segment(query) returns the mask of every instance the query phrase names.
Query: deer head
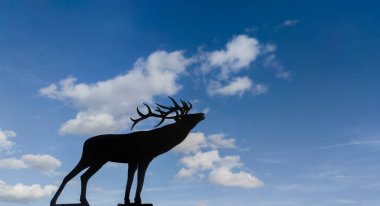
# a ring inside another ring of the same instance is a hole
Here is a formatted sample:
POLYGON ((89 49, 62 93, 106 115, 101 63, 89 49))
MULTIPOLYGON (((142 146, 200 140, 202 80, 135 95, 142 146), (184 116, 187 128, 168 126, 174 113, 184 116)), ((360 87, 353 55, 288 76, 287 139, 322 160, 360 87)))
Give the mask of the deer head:
POLYGON ((140 117, 135 119, 131 118, 130 118, 133 122, 131 129, 132 130, 135 125, 139 122, 150 117, 154 117, 161 118, 161 120, 154 126, 156 127, 160 125, 167 119, 171 119, 175 120, 176 123, 185 123, 191 127, 194 127, 196 124, 205 119, 204 113, 187 114, 192 109, 192 105, 190 102, 186 102, 182 100, 180 100, 182 105, 181 107, 173 98, 169 96, 168 98, 172 101, 173 105, 174 106, 166 106, 156 103, 157 107, 153 112, 150 106, 145 103, 144 104, 148 110, 147 114, 143 114, 139 109, 137 106, 137 112, 140 117))

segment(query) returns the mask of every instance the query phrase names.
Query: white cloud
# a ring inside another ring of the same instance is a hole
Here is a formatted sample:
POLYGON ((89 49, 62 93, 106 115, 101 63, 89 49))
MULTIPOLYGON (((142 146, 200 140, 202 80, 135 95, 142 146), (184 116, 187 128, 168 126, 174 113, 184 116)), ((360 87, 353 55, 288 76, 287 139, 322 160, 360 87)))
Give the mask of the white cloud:
POLYGON ((249 188, 255 188, 260 187, 264 185, 263 182, 254 176, 246 172, 241 171, 236 173, 233 173, 230 169, 221 167, 211 171, 209 175, 209 178, 210 182, 221 185, 226 186, 234 187, 249 188))
POLYGON ((196 177, 201 178, 208 176, 208 180, 212 183, 224 186, 247 188, 254 188, 263 186, 263 182, 248 172, 242 171, 235 171, 242 168, 244 164, 241 161, 239 156, 220 156, 218 149, 224 148, 229 149, 237 148, 234 138, 227 138, 225 134, 222 133, 209 135, 206 139, 204 133, 198 132, 200 133, 190 133, 186 140, 177 147, 176 151, 182 152, 187 155, 180 159, 180 163, 184 165, 177 174, 177 177, 182 178, 192 178, 196 177), (212 148, 208 151, 202 151, 202 149, 207 149, 212 148))
POLYGON ((181 159, 180 162, 186 166, 186 168, 182 168, 182 171, 179 172, 178 177, 187 177, 192 176, 197 173, 201 171, 208 170, 210 170, 214 168, 216 163, 217 162, 221 159, 217 150, 211 150, 213 151, 203 152, 200 151, 193 155, 186 156, 181 159))
POLYGON ((30 154, 26 154, 28 155, 24 155, 19 159, 14 158, 0 159, 0 168, 15 169, 21 169, 32 168, 37 170, 47 175, 51 175, 55 174, 55 170, 59 167, 61 166, 61 161, 52 156, 48 155, 30 154))
POLYGON ((255 96, 259 95, 264 94, 268 91, 268 87, 264 84, 254 84, 253 88, 252 86, 252 91, 255 96))
POLYGON ((218 95, 231 96, 241 96, 245 93, 249 91, 251 91, 255 96, 259 95, 264 94, 268 91, 268 87, 264 84, 262 84, 254 83, 250 78, 246 77, 238 77, 233 79, 226 85, 222 85, 220 82, 216 81, 210 81, 210 83, 208 87, 208 92, 210 96, 218 95))
POLYGON ((233 170, 243 167, 243 163, 240 160, 240 156, 226 156, 222 157, 218 163, 218 166, 214 168, 211 171, 208 176, 209 181, 215 184, 232 187, 249 188, 255 188, 263 186, 263 182, 251 174, 247 172, 243 171, 235 172, 233 170))
POLYGON ((18 183, 14 185, 9 185, 5 182, 1 180, 0 181, 0 201, 7 202, 27 203, 29 202, 36 201, 49 196, 58 189, 57 188, 57 187, 53 185, 47 185, 43 187, 42 188, 39 184, 29 185, 31 186, 20 184, 22 183, 18 183))
POLYGON ((291 78, 291 75, 289 71, 284 70, 284 69, 282 65, 277 59, 276 55, 274 54, 269 54, 264 60, 264 67, 270 68, 274 69, 276 73, 276 77, 288 80, 291 78))
POLYGON ((226 156, 220 159, 219 163, 219 167, 227 168, 228 169, 239 168, 243 166, 243 164, 240 160, 240 156, 235 155, 233 156, 226 156))
POLYGON ((233 138, 227 138, 225 134, 221 133, 216 134, 212 134, 210 135, 206 138, 205 134, 201 132, 194 132, 196 133, 191 132, 182 143, 173 148, 174 151, 179 152, 186 154, 192 153, 194 154, 200 151, 201 149, 206 148, 216 149, 225 148, 229 149, 238 148, 235 144, 235 139, 233 138))
POLYGON ((28 165, 23 161, 19 159, 13 158, 9 158, 5 159, 0 159, 0 168, 15 169, 21 169, 28 168, 28 165))
POLYGON ((227 139, 225 134, 221 133, 217 134, 214 134, 209 136, 208 138, 210 142, 209 144, 211 148, 215 149, 222 148, 234 148, 238 147, 235 144, 235 139, 231 138, 227 139))
POLYGON ((283 66, 277 58, 275 54, 273 53, 275 52, 277 48, 276 45, 272 44, 269 43, 264 46, 262 50, 262 54, 265 54, 264 63, 263 61, 263 66, 269 68, 274 69, 274 70, 276 73, 276 77, 288 80, 290 80, 291 76, 290 71, 286 71, 283 66))
POLYGON ((46 174, 53 174, 57 168, 61 166, 61 161, 52 156, 48 155, 42 155, 26 154, 28 155, 23 155, 21 159, 23 161, 30 167, 38 170, 41 171, 46 174))
POLYGON ((299 20, 295 19, 290 19, 286 20, 280 25, 288 27, 290 26, 294 26, 299 23, 299 20))
POLYGON ((16 136, 16 133, 14 131, 8 130, 2 130, 0 127, 0 151, 10 152, 10 151, 15 144, 15 143, 8 139, 16 136))
POLYGON ((210 96, 218 95, 233 96, 240 96, 248 91, 252 91, 254 95, 258 95, 266 93, 268 91, 268 87, 264 84, 254 84, 253 80, 247 76, 239 77, 235 76, 244 69, 246 69, 260 56, 262 55, 264 67, 272 68, 276 73, 276 77, 289 80, 291 75, 290 72, 285 70, 282 65, 277 59, 275 53, 277 47, 274 43, 259 44, 259 41, 255 38, 250 37, 246 35, 238 35, 228 42, 225 49, 208 52, 201 52, 200 55, 199 61, 203 62, 201 66, 202 71, 209 76, 207 83, 207 91, 210 96), (213 77, 211 71, 218 71, 217 78, 213 77))
POLYGON ((227 85, 223 85, 219 82, 217 81, 211 81, 208 87, 208 94, 212 96, 217 94, 220 95, 232 96, 236 95, 240 96, 242 95, 252 87, 253 82, 247 77, 237 77, 229 82, 227 85))
POLYGON ((201 59, 204 61, 201 67, 203 71, 207 74, 212 70, 219 69, 220 71, 217 78, 211 78, 208 81, 207 91, 210 96, 218 95, 231 96, 241 96, 250 90, 255 96, 263 94, 268 91, 268 87, 264 84, 255 84, 253 80, 247 76, 235 76, 241 71, 255 61, 259 55, 264 55, 264 67, 274 68, 276 72, 276 76, 280 78, 289 79, 290 77, 290 72, 284 70, 283 67, 277 59, 274 53, 278 47, 275 44, 271 43, 260 45, 257 39, 244 35, 238 35, 228 42, 225 49, 201 53, 201 59))
POLYGON ((231 73, 236 73, 243 69, 248 67, 257 57, 259 55, 260 51, 259 41, 255 38, 250 37, 246 35, 239 35, 234 37, 231 41, 226 44, 226 48, 223 50, 219 50, 208 53, 206 53, 206 62, 202 65, 202 69, 207 72, 214 68, 218 68, 221 69, 219 77, 222 79, 228 79, 231 73))
POLYGON ((117 131, 123 128, 127 125, 129 120, 126 116, 120 117, 116 120, 115 116, 106 112, 88 111, 80 111, 76 116, 76 118, 69 120, 61 126, 60 131, 61 134, 68 134, 72 133, 81 134, 93 134, 110 133, 114 131, 117 131))
POLYGON ((204 133, 198 132, 200 133, 190 133, 182 143, 176 146, 173 150, 176 151, 184 153, 193 153, 197 152, 202 148, 207 146, 207 141, 205 136, 204 133))
POLYGON ((71 102, 74 106, 80 110, 74 119, 69 120, 60 127, 60 134, 90 134, 105 133, 119 131, 126 128, 128 124, 130 115, 134 113, 137 105, 144 101, 151 102, 155 96, 172 95, 176 93, 182 88, 177 82, 179 76, 185 72, 186 68, 192 61, 184 56, 182 51, 167 52, 165 51, 156 51, 146 59, 141 58, 137 60, 132 69, 125 74, 111 79, 90 84, 82 83, 76 83, 75 77, 69 77, 61 81, 57 84, 52 84, 44 88, 40 89, 39 93, 52 99, 67 101, 71 102))
POLYGON ((243 166, 239 156, 229 156, 221 157, 218 150, 213 150, 206 152, 202 152, 200 151, 195 154, 183 157, 180 162, 186 166, 181 169, 176 177, 185 178, 196 176, 203 176, 203 172, 209 171, 208 180, 212 183, 224 186, 238 187, 245 188, 254 188, 263 186, 263 182, 251 174, 247 172, 242 171, 236 172, 233 171, 243 166))
POLYGON ((262 54, 272 53, 276 51, 277 47, 275 44, 269 43, 265 45, 264 45, 262 49, 262 53, 261 51, 262 54))

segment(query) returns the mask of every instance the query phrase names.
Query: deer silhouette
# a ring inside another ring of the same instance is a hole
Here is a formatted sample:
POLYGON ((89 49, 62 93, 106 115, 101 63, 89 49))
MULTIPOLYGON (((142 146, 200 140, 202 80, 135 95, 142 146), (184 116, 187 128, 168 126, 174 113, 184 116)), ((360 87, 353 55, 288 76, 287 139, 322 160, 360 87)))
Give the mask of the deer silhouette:
POLYGON ((81 175, 81 188, 80 201, 82 206, 89 206, 86 196, 86 189, 89 178, 93 175, 107 162, 128 163, 128 177, 125 192, 124 202, 126 205, 130 204, 129 196, 135 172, 137 171, 137 186, 134 201, 134 205, 142 204, 141 193, 143 186, 146 171, 151 161, 156 157, 167 152, 182 142, 196 125, 205 118, 204 113, 188 114, 192 107, 191 103, 181 100, 182 106, 179 105, 173 98, 169 97, 174 106, 166 106, 156 103, 157 107, 154 111, 148 105, 144 103, 148 111, 147 114, 143 114, 137 106, 137 112, 140 117, 135 119, 131 118, 133 122, 131 129, 139 122, 150 117, 162 118, 159 123, 154 127, 160 126, 166 119, 171 119, 176 122, 162 127, 147 131, 139 131, 127 134, 105 134, 92 137, 86 140, 84 144, 81 158, 73 170, 66 175, 51 201, 50 206, 55 206, 58 198, 67 183, 84 169, 88 169, 81 175))

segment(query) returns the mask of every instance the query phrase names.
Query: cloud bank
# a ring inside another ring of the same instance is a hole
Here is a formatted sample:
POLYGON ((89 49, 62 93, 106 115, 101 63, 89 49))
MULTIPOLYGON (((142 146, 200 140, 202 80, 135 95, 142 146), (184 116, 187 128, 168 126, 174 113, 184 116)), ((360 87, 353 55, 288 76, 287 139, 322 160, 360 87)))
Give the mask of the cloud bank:
POLYGON ((211 78, 208 84, 207 91, 210 96, 220 95, 225 96, 241 96, 245 93, 251 91, 254 95, 258 95, 266 93, 268 89, 265 84, 257 84, 249 77, 245 75, 240 75, 241 72, 245 70, 249 70, 251 64, 257 59, 259 55, 275 51, 275 47, 270 48, 261 46, 258 39, 244 35, 239 35, 234 37, 226 44, 225 49, 208 52, 203 52, 201 55, 204 60, 201 67, 204 73, 208 74, 216 70, 218 74, 216 78, 211 78), (266 88, 259 91, 258 88, 266 88))
POLYGON ((235 144, 235 139, 231 138, 227 138, 223 133, 211 135, 207 138, 205 137, 204 133, 198 132, 200 133, 192 133, 179 145, 175 149, 175 151, 185 154, 184 158, 181 158, 180 163, 185 166, 181 168, 177 174, 177 177, 182 178, 192 178, 196 177, 203 178, 207 176, 208 181, 214 184, 231 187, 250 188, 255 188, 263 186, 263 182, 248 172, 241 170, 244 164, 241 162, 240 157, 236 155, 232 156, 221 156, 218 149, 228 149, 237 148, 235 144), (202 151, 202 149, 212 149, 208 151, 202 151))
POLYGON ((246 35, 239 35, 234 37, 231 41, 226 44, 226 48, 222 50, 218 50, 206 53, 203 54, 206 60, 202 65, 202 69, 207 72, 213 69, 220 69, 219 78, 222 79, 226 79, 230 78, 231 74, 237 73, 246 68, 255 60, 260 53, 260 48, 259 41, 255 38, 250 37, 246 35))
POLYGON ((14 158, 0 159, 0 168, 9 169, 25 169, 30 168, 35 169, 45 174, 50 176, 56 173, 56 169, 60 167, 61 165, 61 161, 50 155, 28 154, 27 155, 23 155, 20 159, 14 158))
MULTIPOLYGON (((58 189, 53 185, 47 185, 43 187, 38 184, 30 185, 26 185, 19 183, 12 185, 8 184, 0 179, 0 202, 27 203, 34 201, 36 201, 49 196, 58 189)), ((50 176, 56 174, 56 169, 61 166, 61 161, 50 155, 31 154, 27 154, 18 159, 16 158, 10 158, 0 159, 0 169, 26 169, 30 168, 39 171, 44 174, 50 176)), ((11 149, 16 143, 8 140, 9 137, 16 137, 16 132, 8 130, 0 130, 0 149, 4 150, 7 152, 11 151, 11 149)))
POLYGON ((10 185, 5 182, 1 180, 0 181, 0 201, 4 202, 23 203, 28 203, 30 202, 39 200, 49 196, 58 189, 57 188, 57 187, 53 185, 47 185, 43 187, 42 186, 38 184, 30 185, 26 185, 19 183, 18 183, 14 185, 10 185))
POLYGON ((177 94, 181 89, 180 79, 190 73, 190 68, 200 69, 205 80, 204 84, 206 92, 210 97, 217 96, 241 96, 248 93, 254 96, 265 94, 268 90, 267 84, 255 82, 248 73, 251 69, 252 65, 261 55, 265 59, 262 66, 276 69, 276 77, 287 79, 290 75, 283 68, 275 56, 276 46, 272 44, 262 44, 255 38, 245 35, 237 35, 227 42, 224 48, 212 51, 201 51, 187 58, 182 50, 172 51, 155 51, 146 58, 139 58, 127 73, 110 79, 93 83, 81 83, 74 77, 70 76, 56 83, 51 84, 39 90, 40 94, 51 99, 67 102, 79 111, 76 116, 63 123, 59 130, 60 134, 95 135, 93 134, 119 132, 129 127, 129 117, 135 113, 135 107, 143 102, 151 103, 156 97, 177 94))
POLYGON ((154 97, 172 95, 178 92, 181 88, 177 81, 180 75, 184 73, 187 66, 191 63, 191 59, 184 57, 183 52, 181 51, 168 52, 164 51, 156 51, 146 59, 141 58, 137 60, 132 69, 125 74, 108 80, 98 82, 93 84, 77 83, 75 78, 69 77, 61 81, 57 84, 52 84, 47 87, 40 89, 39 93, 52 99, 54 99, 71 102, 74 106, 80 110, 75 118, 69 120, 62 125, 60 129, 60 134, 92 134, 105 133, 119 131, 126 128, 129 123, 129 117, 135 110, 136 106, 142 102, 152 102, 154 97))
POLYGON ((10 152, 12 148, 12 147, 16 144, 8 139, 16 136, 16 134, 14 131, 8 130, 2 130, 0 127, 0 152, 10 152))

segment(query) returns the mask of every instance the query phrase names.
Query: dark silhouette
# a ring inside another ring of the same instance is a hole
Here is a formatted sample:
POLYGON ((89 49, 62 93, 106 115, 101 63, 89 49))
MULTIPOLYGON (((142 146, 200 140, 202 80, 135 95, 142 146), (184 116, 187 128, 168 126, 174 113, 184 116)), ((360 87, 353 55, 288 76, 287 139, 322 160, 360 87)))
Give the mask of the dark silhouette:
POLYGON ((154 113, 148 105, 144 103, 148 110, 148 114, 143 114, 137 106, 137 112, 140 117, 136 119, 131 119, 133 122, 132 128, 139 122, 150 117, 156 117, 161 118, 160 122, 155 126, 161 125, 166 119, 172 119, 176 122, 159 128, 148 131, 140 131, 127 134, 106 134, 92 137, 85 141, 83 148, 81 159, 75 167, 64 179, 51 201, 50 206, 55 206, 58 198, 68 181, 69 181, 84 169, 88 168, 81 176, 81 188, 80 201, 82 206, 89 206, 86 196, 87 181, 93 175, 107 162, 128 163, 128 178, 126 186, 124 201, 125 205, 141 205, 141 193, 144 181, 145 173, 150 162, 156 157, 170 150, 182 142, 196 125, 205 118, 204 113, 188 114, 192 107, 190 102, 187 103, 181 100, 182 106, 179 105, 173 98, 169 97, 175 106, 163 106, 158 103, 154 113), (138 180, 134 202, 136 203, 131 204, 129 198, 131 187, 136 170, 138 171, 137 176, 138 180))

